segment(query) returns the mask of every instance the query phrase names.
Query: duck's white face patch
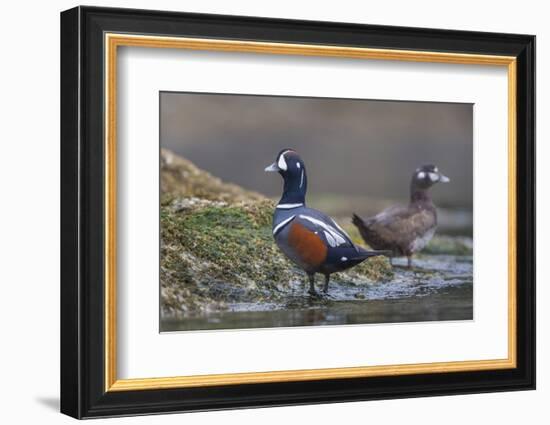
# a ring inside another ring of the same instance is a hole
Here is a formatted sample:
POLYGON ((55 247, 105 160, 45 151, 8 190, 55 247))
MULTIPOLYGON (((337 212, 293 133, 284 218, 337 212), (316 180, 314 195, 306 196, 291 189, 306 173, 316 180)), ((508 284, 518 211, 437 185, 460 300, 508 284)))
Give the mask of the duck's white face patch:
POLYGON ((426 173, 422 171, 417 174, 418 179, 424 179, 426 174, 424 174, 426 173))
POLYGON ((297 161, 296 166, 299 170, 301 167, 300 163, 298 162, 297 161))
POLYGON ((288 168, 288 166, 286 162, 285 155, 287 152, 291 152, 291 150, 287 150, 283 152, 280 154, 277 164, 280 170, 282 170, 286 171, 288 168))
POLYGON ((348 258, 344 256, 345 257, 341 257, 341 261, 344 262, 348 260, 348 258))
POLYGON ((439 179, 439 175, 437 173, 433 173, 431 172, 427 174, 429 175, 429 177, 432 182, 437 182, 439 179))
POLYGON ((284 154, 283 152, 280 156, 277 164, 280 169, 286 171, 288 167, 287 166, 286 160, 285 159, 284 154))

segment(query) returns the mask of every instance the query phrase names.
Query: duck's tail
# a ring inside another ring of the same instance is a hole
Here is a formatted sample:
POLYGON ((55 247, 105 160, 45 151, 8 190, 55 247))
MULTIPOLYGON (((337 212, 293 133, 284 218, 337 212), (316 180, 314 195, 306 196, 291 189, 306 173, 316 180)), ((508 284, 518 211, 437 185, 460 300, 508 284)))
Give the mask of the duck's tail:
POLYGON ((354 213, 352 217, 352 223, 357 227, 360 229, 362 228, 366 228, 368 227, 364 220, 356 214, 354 213))
POLYGON ((342 261, 345 257, 346 268, 355 266, 372 257, 381 256, 390 256, 392 251, 372 250, 367 250, 364 248, 359 246, 355 246, 352 253, 350 252, 345 256, 340 259, 342 261))
POLYGON ((361 236, 366 243, 369 244, 370 236, 370 231, 371 219, 367 219, 365 220, 360 217, 356 214, 354 213, 352 218, 352 222, 357 228, 358 229, 361 236))

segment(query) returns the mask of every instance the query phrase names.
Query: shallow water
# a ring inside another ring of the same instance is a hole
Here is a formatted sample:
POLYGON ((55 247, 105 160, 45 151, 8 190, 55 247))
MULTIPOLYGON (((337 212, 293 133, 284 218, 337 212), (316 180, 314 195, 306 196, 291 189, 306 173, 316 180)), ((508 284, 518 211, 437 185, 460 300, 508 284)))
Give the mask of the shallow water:
MULTIPOLYGON (((182 319, 162 319, 161 331, 176 331, 259 328, 329 325, 337 325, 455 320, 473 320, 473 275, 472 256, 453 256, 431 255, 415 258, 413 270, 405 268, 405 259, 394 259, 394 278, 389 282, 355 285, 342 282, 332 282, 328 296, 310 297, 306 292, 303 282, 296 282, 281 303, 231 303, 226 311, 218 311, 200 315, 189 316, 182 319)), ((321 287, 321 279, 316 283, 321 287)))

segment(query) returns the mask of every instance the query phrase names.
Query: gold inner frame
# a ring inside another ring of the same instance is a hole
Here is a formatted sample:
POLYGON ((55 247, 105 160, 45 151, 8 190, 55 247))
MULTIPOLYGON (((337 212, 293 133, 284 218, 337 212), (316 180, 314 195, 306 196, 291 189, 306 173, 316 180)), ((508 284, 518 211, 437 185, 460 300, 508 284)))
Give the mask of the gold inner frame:
POLYGON ((414 374, 421 373, 439 373, 516 368, 516 284, 517 233, 516 226, 516 95, 516 58, 512 56, 502 56, 367 48, 209 39, 169 37, 105 33, 105 141, 105 300, 105 391, 122 391, 279 382, 414 374), (508 356, 504 359, 352 367, 257 372, 129 379, 118 379, 116 369, 117 356, 116 291, 116 207, 116 183, 117 49, 121 46, 240 52, 272 54, 315 56, 460 64, 505 66, 508 73, 508 356))

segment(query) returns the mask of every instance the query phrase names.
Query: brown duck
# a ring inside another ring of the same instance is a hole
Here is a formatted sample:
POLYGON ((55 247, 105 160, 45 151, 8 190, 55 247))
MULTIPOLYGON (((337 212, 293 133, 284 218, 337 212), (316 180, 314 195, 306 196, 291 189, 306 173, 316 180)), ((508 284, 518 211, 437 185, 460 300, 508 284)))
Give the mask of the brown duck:
POLYGON ((358 229, 365 242, 375 250, 391 250, 394 256, 407 256, 408 267, 412 267, 412 255, 424 248, 434 235, 437 227, 437 212, 428 190, 436 183, 445 183, 451 180, 439 172, 438 168, 432 165, 426 165, 416 169, 412 177, 410 189, 410 202, 408 206, 397 206, 389 207, 373 217, 362 219, 354 213, 352 222, 358 229))

